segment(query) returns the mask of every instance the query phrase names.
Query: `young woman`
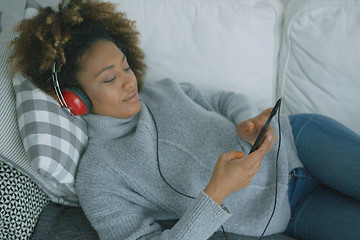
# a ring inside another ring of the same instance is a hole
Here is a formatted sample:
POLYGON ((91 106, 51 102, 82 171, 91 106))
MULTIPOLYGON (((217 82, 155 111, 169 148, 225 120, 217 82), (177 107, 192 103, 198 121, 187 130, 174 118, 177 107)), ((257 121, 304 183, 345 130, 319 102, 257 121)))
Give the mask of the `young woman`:
POLYGON ((84 92, 93 106, 84 117, 88 124, 89 144, 81 160, 77 173, 76 188, 82 208, 101 239, 207 239, 221 227, 227 232, 244 235, 257 236, 286 232, 290 235, 304 239, 360 239, 360 136, 325 116, 306 114, 281 117, 282 140, 280 150, 277 120, 266 132, 264 140, 255 152, 247 155, 271 109, 259 112, 243 95, 227 92, 205 95, 194 86, 186 83, 178 84, 168 79, 142 86, 141 79, 145 71, 142 52, 137 45, 137 34, 132 23, 123 14, 115 12, 112 3, 73 1, 67 4, 61 3, 57 12, 48 8, 40 10, 39 15, 32 19, 24 21, 19 28, 20 36, 14 42, 13 58, 17 70, 23 73, 39 87, 50 94, 54 93, 52 82, 48 80, 51 75, 54 62, 61 89, 75 87, 84 92), (171 229, 162 231, 159 220, 180 219, 171 229), (274 197, 276 193, 276 205, 274 209, 274 197))

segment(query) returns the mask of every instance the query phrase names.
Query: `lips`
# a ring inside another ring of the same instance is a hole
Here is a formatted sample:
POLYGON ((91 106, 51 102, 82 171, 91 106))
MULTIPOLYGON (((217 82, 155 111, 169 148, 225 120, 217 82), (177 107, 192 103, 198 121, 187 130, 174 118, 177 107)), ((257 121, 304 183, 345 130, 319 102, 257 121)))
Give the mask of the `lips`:
POLYGON ((138 98, 139 97, 138 94, 137 90, 136 90, 130 94, 124 101, 125 102, 132 103, 130 102, 135 102, 138 98))

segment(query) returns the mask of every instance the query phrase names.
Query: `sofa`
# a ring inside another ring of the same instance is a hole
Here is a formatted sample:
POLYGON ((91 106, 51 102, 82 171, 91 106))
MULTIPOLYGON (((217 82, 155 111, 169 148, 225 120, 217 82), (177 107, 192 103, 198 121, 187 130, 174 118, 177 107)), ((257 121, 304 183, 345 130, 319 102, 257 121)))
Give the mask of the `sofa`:
MULTIPOLYGON (((222 90, 244 93, 261 110, 272 106, 279 97, 284 98, 280 114, 318 113, 330 116, 360 134, 360 0, 150 0, 108 0, 115 3, 119 11, 126 12, 128 17, 136 21, 136 26, 140 34, 140 44, 145 53, 145 60, 148 66, 144 84, 169 77, 179 82, 191 82, 207 93, 222 90)), ((16 34, 12 29, 24 18, 30 18, 36 14, 39 7, 50 6, 56 8, 58 1, 44 0, 0 0, 0 191, 0 239, 99 239, 82 211, 73 188, 76 166, 81 159, 81 154, 86 145, 86 124, 80 119, 72 120, 66 117, 54 99, 42 92, 20 75, 11 73, 11 62, 7 61, 12 49, 7 47, 16 34), (34 121, 41 127, 50 126, 45 134, 51 138, 37 142, 28 133, 37 136, 34 121), (44 166, 50 162, 58 169, 64 156, 72 166, 70 170, 61 168, 61 173, 51 172, 44 166), (63 139, 70 133, 77 132, 71 139, 76 138, 78 145, 74 146, 73 141, 63 139), (53 153, 45 157, 36 155, 43 148, 53 153), (66 135, 54 136, 54 125, 57 131, 66 135), (47 106, 41 109, 37 106, 47 106), (68 149, 74 149, 70 154, 68 149)), ((170 228, 176 223, 177 219, 158 221, 163 229, 170 228)), ((284 234, 277 234, 263 239, 294 239, 284 234)), ((228 234, 228 239, 258 239, 253 237, 228 234)), ((220 230, 210 239, 224 239, 220 230)))

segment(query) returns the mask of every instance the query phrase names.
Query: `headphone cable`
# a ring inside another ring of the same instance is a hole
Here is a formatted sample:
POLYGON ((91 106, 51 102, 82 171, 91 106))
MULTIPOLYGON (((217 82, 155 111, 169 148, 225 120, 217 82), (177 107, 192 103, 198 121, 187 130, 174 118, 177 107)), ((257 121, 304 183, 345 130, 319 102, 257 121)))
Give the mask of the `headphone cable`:
MULTIPOLYGON (((157 124, 153 115, 153 114, 150 109, 146 104, 144 104, 147 108, 153 120, 156 132, 156 145, 157 161, 158 169, 161 177, 166 184, 173 190, 177 193, 183 196, 191 199, 195 199, 195 198, 189 195, 183 193, 179 191, 173 187, 171 185, 165 178, 162 173, 160 166, 159 155, 159 146, 158 129, 157 124)), ((227 236, 223 226, 221 226, 222 230, 225 240, 227 240, 227 236)))
POLYGON ((259 239, 261 240, 265 233, 274 215, 277 203, 278 191, 278 162, 280 149, 281 141, 281 132, 280 115, 280 109, 279 107, 278 118, 278 129, 279 141, 276 158, 275 166, 276 176, 275 189, 274 206, 271 215, 263 232, 259 239))
MULTIPOLYGON (((278 182, 278 162, 280 149, 281 141, 281 134, 280 113, 280 109, 279 107, 278 118, 278 123, 279 141, 276 158, 275 169, 276 167, 276 174, 275 189, 274 206, 271 215, 263 232, 259 239, 262 239, 274 215, 276 208, 277 202, 278 182)), ((159 158, 159 146, 158 129, 157 124, 154 117, 152 112, 149 107, 145 104, 144 104, 147 108, 153 120, 156 132, 156 146, 157 162, 159 173, 164 182, 174 191, 179 194, 183 196, 191 199, 195 199, 195 198, 189 195, 183 193, 174 188, 165 178, 161 170, 159 158)), ((222 230, 225 240, 229 239, 228 238, 223 226, 221 225, 222 230)))

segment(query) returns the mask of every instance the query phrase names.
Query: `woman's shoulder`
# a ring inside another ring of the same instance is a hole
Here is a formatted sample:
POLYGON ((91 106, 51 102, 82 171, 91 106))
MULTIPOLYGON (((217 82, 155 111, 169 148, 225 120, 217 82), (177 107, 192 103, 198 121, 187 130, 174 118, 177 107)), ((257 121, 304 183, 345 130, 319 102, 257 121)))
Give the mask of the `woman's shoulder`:
POLYGON ((91 171, 97 172, 96 171, 100 164, 102 156, 102 147, 98 144, 96 144, 93 140, 89 139, 89 141, 88 145, 84 151, 82 155, 78 164, 78 172, 81 171, 86 171, 89 175, 91 171))
POLYGON ((172 95, 173 94, 186 92, 195 90, 198 91, 198 89, 192 84, 188 82, 178 82, 172 79, 166 78, 164 79, 152 82, 147 82, 143 85, 142 90, 141 92, 146 95, 154 95, 162 94, 166 93, 168 95, 172 95))
POLYGON ((145 81, 143 86, 142 88, 143 90, 155 88, 157 89, 160 88, 165 88, 178 85, 178 83, 172 79, 168 78, 164 78, 159 80, 147 82, 145 81))

